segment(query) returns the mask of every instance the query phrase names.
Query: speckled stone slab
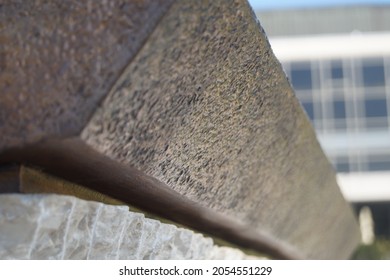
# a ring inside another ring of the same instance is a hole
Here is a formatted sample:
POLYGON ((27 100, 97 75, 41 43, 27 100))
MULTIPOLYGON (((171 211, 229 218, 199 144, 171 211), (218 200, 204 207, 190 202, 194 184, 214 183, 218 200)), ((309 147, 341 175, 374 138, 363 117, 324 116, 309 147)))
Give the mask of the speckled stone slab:
POLYGON ((172 2, 168 0, 146 0, 138 1, 116 0, 112 1, 100 0, 72 1, 54 0, 50 1, 34 0, 25 1, 9 0, 2 0, 0 10, 0 151, 6 148, 35 142, 44 138, 69 136, 78 134, 85 125, 97 105, 108 92, 125 67, 142 45, 172 2))
POLYGON ((207 238, 200 234, 155 220, 146 218, 140 213, 129 212, 127 206, 115 206, 89 201, 82 200, 74 197, 58 195, 32 195, 9 194, 0 196, 0 259, 249 259, 257 257, 245 255, 242 251, 233 248, 216 246, 211 238, 207 238))
POLYGON ((121 162, 127 163, 168 184, 171 188, 202 205, 220 212, 252 226, 269 232, 277 238, 288 242, 309 258, 347 258, 359 240, 358 228, 350 208, 344 200, 336 183, 334 171, 323 153, 312 128, 293 92, 280 64, 273 54, 266 37, 246 1, 193 1, 176 1, 162 20, 97 111, 82 133, 82 138, 95 149, 121 162))

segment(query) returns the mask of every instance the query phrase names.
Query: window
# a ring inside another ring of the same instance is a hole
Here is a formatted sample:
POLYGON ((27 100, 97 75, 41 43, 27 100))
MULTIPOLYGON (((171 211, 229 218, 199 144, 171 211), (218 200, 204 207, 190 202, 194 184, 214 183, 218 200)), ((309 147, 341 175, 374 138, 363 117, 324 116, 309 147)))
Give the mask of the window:
POLYGON ((334 101, 333 104, 333 108, 334 118, 339 119, 344 119, 346 118, 346 114, 345 103, 344 101, 334 101))
POLYGON ((344 75, 341 61, 332 61, 331 64, 331 75, 332 79, 342 79, 344 75))
POLYGON ((350 171, 350 168, 349 163, 345 162, 346 163, 337 163, 336 166, 336 171, 338 172, 342 172, 346 173, 350 171))
POLYGON ((368 160, 368 167, 369 171, 383 171, 390 170, 390 156, 370 156, 368 160))
POLYGON ((365 113, 366 117, 386 117, 387 115, 387 108, 386 99, 366 99, 364 103, 365 109, 365 113))
POLYGON ((378 86, 383 86, 385 85, 385 81, 384 70, 383 62, 379 61, 375 61, 365 60, 362 64, 363 83, 365 87, 378 86))
POLYGON ((335 166, 337 172, 350 172, 350 166, 348 161, 348 157, 337 157, 336 161, 335 166))
POLYGON ((312 89, 313 85, 312 78, 312 73, 310 63, 292 63, 291 66, 291 81, 294 88, 294 89, 299 90, 308 90, 312 89))
MULTIPOLYGON (((304 109, 312 122, 314 128, 323 135, 325 142, 328 136, 333 141, 343 134, 348 135, 357 131, 356 135, 365 134, 374 136, 390 131, 390 96, 389 85, 387 81, 390 67, 390 57, 381 57, 371 58, 367 57, 355 58, 348 58, 336 57, 331 59, 321 58, 311 60, 293 61, 288 62, 288 70, 291 82, 304 109), (334 140, 331 135, 335 135, 334 140)), ((381 154, 380 146, 368 151, 373 144, 367 145, 346 146, 348 150, 339 151, 340 145, 333 145, 329 145, 329 153, 333 158, 333 165, 338 172, 382 171, 386 170, 390 171, 390 151, 384 150, 381 154)), ((356 141, 365 141, 371 137, 356 138, 356 141)))

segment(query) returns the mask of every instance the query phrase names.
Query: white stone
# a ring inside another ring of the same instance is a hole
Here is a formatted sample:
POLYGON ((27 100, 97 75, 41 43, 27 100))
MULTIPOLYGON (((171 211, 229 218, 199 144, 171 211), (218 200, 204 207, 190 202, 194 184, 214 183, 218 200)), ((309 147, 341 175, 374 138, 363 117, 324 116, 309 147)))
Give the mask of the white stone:
POLYGON ((116 206, 103 204, 98 202, 81 200, 75 197, 51 194, 42 195, 24 194, 2 194, 0 198, 0 259, 242 259, 253 258, 234 248, 216 246, 211 238, 207 238, 198 233, 156 220, 145 218, 143 214, 130 212, 127 206, 116 206))

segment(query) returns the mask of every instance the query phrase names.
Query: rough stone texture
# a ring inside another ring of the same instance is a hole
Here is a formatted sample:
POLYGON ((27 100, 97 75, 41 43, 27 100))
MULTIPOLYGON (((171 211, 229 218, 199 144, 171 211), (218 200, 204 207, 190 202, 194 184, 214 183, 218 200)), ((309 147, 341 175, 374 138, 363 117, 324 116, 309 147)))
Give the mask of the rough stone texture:
POLYGON ((11 0, 2 0, 0 6, 0 91, 1 95, 0 110, 0 150, 13 146, 34 142, 47 137, 61 137, 78 134, 82 129, 101 99, 107 94, 118 77, 148 36, 172 2, 171 0, 146 0, 128 1, 122 0, 108 1, 104 0, 70 1, 56 0, 52 1, 38 0, 25 1, 11 0))
POLYGON ((239 249, 215 246, 211 238, 205 238, 200 234, 168 224, 163 224, 156 220, 146 218, 140 213, 129 212, 127 206, 111 206, 96 202, 86 201, 74 197, 55 195, 34 195, 8 194, 0 196, 0 259, 238 259, 255 258, 244 254, 239 249))
MULTIPOLYGON (((98 151, 120 162, 134 166, 169 185, 173 190, 202 205, 291 244, 307 258, 347 258, 359 241, 358 228, 350 208, 343 199, 337 186, 334 172, 321 150, 310 124, 292 91, 279 63, 273 55, 264 33, 246 2, 237 0, 195 1, 151 1, 59 1, 34 0, 30 1, 5 0, 0 5, 0 151, 46 138, 62 137, 82 133, 80 137, 98 151), (108 96, 95 113, 95 108, 108 92, 108 96)), ((117 244, 117 250, 108 245, 120 237, 128 244, 142 240, 148 258, 167 258, 166 245, 176 239, 154 240, 152 235, 163 230, 154 224, 145 224, 151 235, 122 236, 115 213, 108 210, 104 214, 118 229, 108 228, 93 219, 98 210, 85 213, 67 200, 57 204, 63 213, 71 215, 78 211, 89 217, 81 222, 64 220, 62 215, 43 215, 33 202, 26 201, 17 211, 24 209, 26 216, 11 214, 2 203, 6 220, 2 221, 0 240, 4 243, 8 238, 16 255, 34 258, 49 254, 56 258, 110 258, 125 256, 129 251, 138 252, 140 247, 135 245, 127 250, 117 244), (87 247, 78 246, 77 234, 71 236, 59 234, 75 226, 84 228, 83 235, 94 243, 87 247), (102 233, 98 236, 90 229, 92 221, 95 229, 102 233), (70 249, 63 250, 61 240, 70 249), (39 221, 28 218, 40 215, 39 221), (29 227, 22 231, 22 223, 29 227)), ((0 176, 2 190, 9 191, 18 186, 12 171, 0 176)), ((181 237, 188 243, 188 234, 182 233, 181 237)), ((173 232, 172 226, 163 231, 173 232)))
POLYGON ((134 166, 166 183, 173 189, 193 200, 252 226, 269 232, 277 238, 289 242, 308 258, 347 258, 359 241, 358 228, 351 210, 342 197, 337 185, 334 172, 317 142, 313 129, 294 95, 279 63, 273 55, 265 35, 246 1, 187 1, 176 1, 164 17, 82 133, 82 138, 99 151, 117 160, 134 166))

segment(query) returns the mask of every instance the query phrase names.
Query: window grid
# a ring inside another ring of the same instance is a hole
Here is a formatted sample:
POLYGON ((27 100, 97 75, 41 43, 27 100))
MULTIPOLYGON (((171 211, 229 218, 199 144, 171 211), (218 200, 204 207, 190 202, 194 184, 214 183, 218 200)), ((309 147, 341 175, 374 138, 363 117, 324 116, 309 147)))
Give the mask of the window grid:
MULTIPOLYGON (((306 82, 302 80, 300 86, 295 92, 306 109, 312 110, 309 114, 314 127, 321 134, 335 133, 346 134, 370 133, 370 131, 389 131, 390 120, 390 58, 374 57, 376 58, 344 59, 321 60, 294 62, 295 63, 284 62, 286 74, 291 76, 291 72, 295 71, 295 79, 290 80, 293 86, 297 83, 296 79, 301 73, 310 73, 310 78, 306 78, 306 82), (300 68, 298 72, 295 68, 298 64, 300 68), (305 64, 309 69, 304 70, 305 64), (373 82, 368 78, 374 78, 373 82)), ((330 159, 340 171, 346 172, 367 171, 390 167, 390 142, 389 149, 380 152, 387 157, 379 160, 368 151, 352 150, 348 149, 346 157, 334 157, 330 159)))
POLYGON ((388 116, 387 118, 387 122, 389 125, 389 131, 390 129, 390 57, 386 57, 388 58, 384 58, 384 62, 385 86, 385 95, 386 99, 388 116))

